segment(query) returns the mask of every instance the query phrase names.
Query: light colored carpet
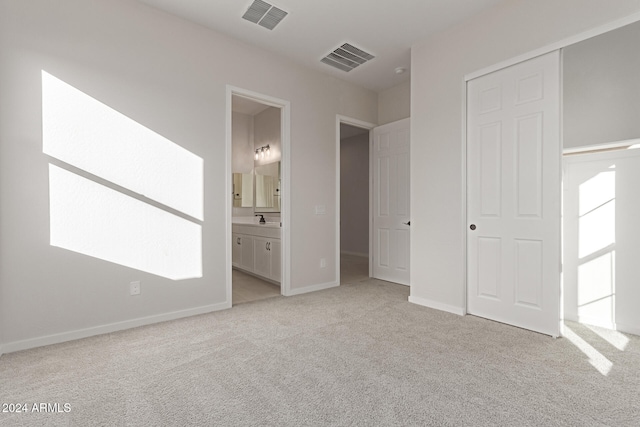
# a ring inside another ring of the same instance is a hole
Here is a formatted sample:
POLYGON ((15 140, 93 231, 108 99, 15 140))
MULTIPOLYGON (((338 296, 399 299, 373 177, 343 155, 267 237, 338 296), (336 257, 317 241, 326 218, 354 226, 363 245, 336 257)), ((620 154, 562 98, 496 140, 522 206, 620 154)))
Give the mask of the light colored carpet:
POLYGON ((408 287, 370 279, 328 290, 286 298, 274 298, 240 305, 229 310, 6 355, 0 357, 0 402, 56 402, 72 404, 70 414, 0 414, 0 425, 152 426, 200 425, 205 426, 308 426, 465 425, 554 426, 640 426, 640 337, 571 324, 572 338, 555 339, 471 316, 461 317, 407 303, 408 287))

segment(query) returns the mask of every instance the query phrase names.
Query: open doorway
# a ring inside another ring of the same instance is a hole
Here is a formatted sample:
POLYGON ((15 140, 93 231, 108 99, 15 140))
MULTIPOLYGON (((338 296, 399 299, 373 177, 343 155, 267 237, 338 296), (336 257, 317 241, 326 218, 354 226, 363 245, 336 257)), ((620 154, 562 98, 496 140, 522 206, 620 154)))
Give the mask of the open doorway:
POLYGON ((637 53, 637 46, 640 41, 640 23, 636 22, 568 46, 563 49, 563 147, 564 151, 563 204, 563 314, 566 321, 640 335, 640 316, 637 303, 640 297, 640 288, 636 285, 640 272, 637 261, 640 254, 637 243, 640 236, 640 227, 637 223, 640 207, 637 195, 637 184, 640 179, 640 124, 638 120, 640 84, 636 77, 640 59, 637 53))
POLYGON ((370 156, 370 124, 347 122, 340 120, 338 124, 339 135, 338 140, 337 155, 339 167, 338 191, 339 197, 339 237, 337 241, 338 245, 339 269, 338 273, 340 284, 354 283, 367 279, 370 275, 370 209, 371 201, 370 197, 371 179, 370 156))
POLYGON ((228 123, 227 147, 229 152, 230 186, 228 219, 230 235, 229 246, 227 288, 230 306, 285 295, 288 288, 287 252, 287 235, 284 231, 287 208, 286 167, 287 159, 285 155, 288 138, 288 104, 238 90, 228 92, 228 123))

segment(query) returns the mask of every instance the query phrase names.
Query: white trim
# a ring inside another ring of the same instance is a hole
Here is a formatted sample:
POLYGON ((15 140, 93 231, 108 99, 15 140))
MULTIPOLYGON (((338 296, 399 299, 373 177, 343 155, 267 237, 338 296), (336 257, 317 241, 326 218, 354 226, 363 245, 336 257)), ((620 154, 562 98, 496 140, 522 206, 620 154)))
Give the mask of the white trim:
POLYGON ((372 253, 371 242, 372 244, 372 223, 371 219, 372 215, 372 162, 371 158, 372 154, 372 130, 376 125, 371 123, 338 114, 336 117, 336 187, 335 191, 336 197, 335 203, 336 207, 335 220, 336 227, 335 232, 335 251, 336 255, 335 264, 335 276, 338 283, 340 279, 340 256, 341 252, 340 237, 340 184, 340 150, 341 146, 340 129, 340 124, 342 123, 369 130, 369 211, 369 277, 371 277, 372 253))
POLYGON ((462 184, 462 222, 461 226, 463 231, 462 236, 462 245, 463 249, 462 258, 464 268, 463 271, 463 288, 461 306, 464 307, 465 314, 468 307, 468 291, 469 287, 468 278, 468 236, 467 227, 469 223, 467 205, 468 207, 467 176, 467 123, 468 93, 468 85, 467 81, 463 81, 462 94, 462 138, 461 142, 462 146, 461 151, 462 168, 461 172, 462 184))
MULTIPOLYGON (((555 48, 541 53, 534 51, 529 54, 522 55, 511 60, 486 68, 480 72, 465 76, 465 80, 463 100, 464 109, 463 112, 463 139, 464 145, 463 156, 463 167, 466 178, 468 160, 467 156, 468 144, 467 120, 468 106, 468 81, 501 70, 510 66, 519 64, 525 61, 539 56, 557 51, 558 59, 558 69, 559 91, 558 95, 559 103, 558 107, 559 121, 559 144, 558 155, 560 159, 559 165, 560 171, 560 181, 558 184, 560 187, 560 195, 559 212, 556 213, 560 219, 559 224, 559 241, 557 242, 559 249, 558 271, 559 277, 559 286, 558 309, 557 317, 558 321, 558 334, 562 337, 562 322, 564 301, 563 300, 563 276, 562 272, 563 246, 563 230, 562 226, 563 202, 563 178, 564 178, 562 157, 563 137, 563 54, 562 48, 555 48)), ((468 182, 465 179, 463 188, 465 195, 463 207, 465 214, 465 237, 464 264, 463 264, 465 279, 464 297, 465 303, 463 307, 465 312, 468 312, 469 286, 468 276, 469 266, 468 264, 467 225, 470 222, 467 217, 468 202, 467 191, 468 182)), ((637 17, 640 19, 640 12, 637 17)))
POLYGON ((640 20, 640 11, 632 14, 575 35, 562 40, 528 52, 465 75, 465 80, 468 81, 499 70, 531 59, 566 47, 622 27, 631 24, 640 20))
POLYGON ((291 296, 314 292, 331 288, 340 286, 338 281, 334 281, 330 282, 314 285, 302 287, 303 288, 290 289, 286 296, 291 296))
MULTIPOLYGON (((232 137, 231 133, 232 125, 231 121, 232 111, 232 96, 238 96, 281 109, 281 214, 281 238, 282 242, 281 289, 281 295, 290 295, 290 277, 291 243, 290 234, 291 190, 290 176, 291 166, 291 134, 290 130, 291 120, 291 109, 289 101, 233 86, 226 85, 226 134, 225 151, 226 155, 225 166, 226 175, 225 184, 229 191, 225 193, 230 195, 232 184, 231 180, 232 166, 232 137)), ((225 264, 227 301, 231 304, 232 296, 232 269, 231 250, 226 250, 225 264)), ((230 196, 225 198, 225 208, 226 236, 227 248, 231 248, 232 220, 232 205, 230 196)))
POLYGON ((627 324, 616 323, 616 329, 617 331, 636 335, 640 335, 640 328, 636 325, 625 325, 627 324))
MULTIPOLYGON (((635 148, 631 149, 626 148, 628 144, 622 145, 613 144, 610 147, 597 150, 593 150, 589 147, 581 147, 586 150, 573 152, 572 155, 562 157, 563 163, 574 163, 587 162, 595 160, 614 159, 622 157, 631 157, 640 156, 640 149, 635 148)), ((604 145, 600 145, 600 147, 604 147, 604 145)))
POLYGON ((564 222, 563 218, 564 206, 564 164, 562 155, 564 144, 564 49, 558 50, 558 81, 559 85, 558 90, 558 98, 559 102, 558 109, 559 120, 558 133, 559 145, 557 154, 559 157, 559 199, 557 216, 559 214, 558 235, 558 239, 557 243, 559 252, 558 267, 557 273, 559 277, 558 283, 559 287, 558 292, 557 323, 558 321, 557 334, 553 337, 563 336, 564 331, 563 327, 564 305, 564 275, 563 271, 564 253, 564 222))
POLYGON ((563 155, 584 154, 589 154, 594 151, 609 150, 623 149, 631 146, 640 144, 640 139, 628 139, 630 140, 625 140, 608 143, 593 145, 575 147, 571 148, 567 148, 563 149, 563 155))
POLYGON ((577 316, 577 318, 573 319, 568 318, 567 320, 573 321, 577 323, 583 324, 589 326, 594 326, 612 330, 620 330, 616 323, 611 321, 607 322, 600 319, 587 316, 577 316))
POLYGON ((231 304, 227 302, 166 313, 102 325, 100 326, 55 334, 29 339, 12 342, 4 344, 1 350, 7 353, 70 341, 123 330, 192 316, 204 314, 230 308, 231 304))
POLYGON ((433 300, 426 298, 412 296, 408 296, 408 302, 430 308, 455 314, 460 316, 464 316, 466 314, 466 310, 464 308, 442 303, 438 301, 433 300))

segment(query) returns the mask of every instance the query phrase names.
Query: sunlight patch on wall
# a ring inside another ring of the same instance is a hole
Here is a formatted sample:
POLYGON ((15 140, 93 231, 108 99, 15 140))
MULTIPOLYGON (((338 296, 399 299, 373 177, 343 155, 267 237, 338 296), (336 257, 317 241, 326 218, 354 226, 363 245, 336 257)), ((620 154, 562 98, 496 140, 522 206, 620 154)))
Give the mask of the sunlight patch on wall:
POLYGON ((203 218, 203 159, 42 70, 42 104, 43 152, 63 162, 58 166, 49 164, 50 206, 50 245, 175 280, 202 277, 202 228, 200 222, 203 218), (89 172, 91 176, 79 176, 75 170, 68 169, 68 165, 89 172), (158 202, 157 206, 148 203, 149 199, 158 202), (124 195, 121 187, 131 192, 124 195), (175 210, 186 216, 176 215, 175 210), (146 198, 138 198, 138 193, 146 198), (96 182, 97 176, 102 183, 96 182))
POLYGON ((606 327, 615 323, 615 249, 600 256, 590 260, 578 266, 578 318, 582 321, 588 322, 606 327))
POLYGON ((616 211, 616 176, 615 165, 611 165, 607 171, 601 172, 579 185, 578 253, 579 259, 577 282, 577 312, 579 321, 606 327, 615 327, 615 305, 616 301, 615 276, 616 211))
POLYGON ((43 152, 62 161, 175 209, 199 220, 203 220, 203 159, 194 154, 46 72, 42 70, 43 152))
POLYGON ((607 172, 602 172, 579 186, 579 257, 583 258, 615 243, 615 169, 607 172))
POLYGON ((201 226, 70 172, 54 165, 49 165, 51 245, 105 260, 175 280, 202 277, 201 240, 201 226))

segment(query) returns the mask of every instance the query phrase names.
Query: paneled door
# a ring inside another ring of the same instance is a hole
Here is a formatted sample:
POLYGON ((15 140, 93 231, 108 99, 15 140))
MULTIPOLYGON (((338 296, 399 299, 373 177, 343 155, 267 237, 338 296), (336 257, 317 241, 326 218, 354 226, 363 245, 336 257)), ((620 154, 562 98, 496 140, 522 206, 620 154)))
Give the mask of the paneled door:
POLYGON ((373 258, 373 277, 409 286, 410 222, 410 171, 409 167, 410 119, 404 119, 399 121, 374 128, 373 133, 373 258))
POLYGON ((560 53, 556 51, 469 81, 467 88, 467 275, 467 310, 471 314, 554 336, 559 335, 561 186, 560 103, 560 53))

